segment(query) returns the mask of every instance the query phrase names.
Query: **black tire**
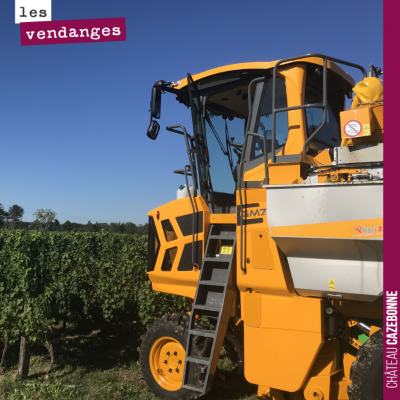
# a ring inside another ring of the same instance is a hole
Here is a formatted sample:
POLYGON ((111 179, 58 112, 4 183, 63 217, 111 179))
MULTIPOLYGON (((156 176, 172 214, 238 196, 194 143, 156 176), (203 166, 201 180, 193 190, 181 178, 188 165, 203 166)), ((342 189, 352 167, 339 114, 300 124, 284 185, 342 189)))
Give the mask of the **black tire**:
MULTIPOLYGON (((170 337, 176 340, 185 348, 186 346, 189 317, 187 314, 179 313, 166 315, 162 318, 155 321, 153 325, 149 326, 146 333, 141 338, 141 347, 138 349, 140 353, 140 358, 139 362, 142 369, 142 375, 147 384, 149 389, 156 395, 163 399, 175 400, 180 399, 185 400, 194 399, 202 395, 200 393, 181 388, 175 391, 169 391, 160 386, 152 374, 149 360, 150 352, 154 343, 160 338, 165 336, 170 337)), ((227 331, 225 336, 224 345, 228 351, 229 355, 237 364, 237 368, 232 372, 236 375, 243 375, 243 362, 244 354, 243 347, 239 340, 234 337, 233 334, 227 331)), ((209 352, 213 341, 209 338, 198 336, 193 341, 195 348, 193 349, 195 355, 203 356, 209 352)), ((195 320, 195 326, 201 329, 201 325, 195 320)), ((197 377, 201 381, 203 377, 197 377)))
POLYGON ((350 379, 353 383, 348 386, 348 390, 349 400, 383 400, 383 333, 381 329, 372 335, 358 351, 356 359, 351 367, 350 374, 350 379))
POLYGON ((236 368, 228 374, 224 373, 225 375, 234 376, 240 376, 240 377, 244 375, 244 350, 242 344, 231 332, 227 330, 225 335, 224 344, 225 349, 229 357, 232 361, 236 363, 236 368))
MULTIPOLYGON (((149 357, 153 345, 160 337, 170 337, 178 341, 184 348, 186 347, 187 333, 189 321, 189 315, 177 313, 166 315, 162 318, 155 321, 152 325, 148 327, 147 331, 141 338, 141 347, 139 348, 140 356, 139 364, 141 365, 142 375, 147 384, 148 388, 156 395, 163 399, 178 400, 184 400, 195 399, 202 394, 187 389, 181 388, 179 390, 171 391, 164 389, 155 379, 151 371, 149 357)), ((210 347, 211 343, 211 339, 202 337, 195 337, 196 354, 200 355, 204 354, 210 347)))

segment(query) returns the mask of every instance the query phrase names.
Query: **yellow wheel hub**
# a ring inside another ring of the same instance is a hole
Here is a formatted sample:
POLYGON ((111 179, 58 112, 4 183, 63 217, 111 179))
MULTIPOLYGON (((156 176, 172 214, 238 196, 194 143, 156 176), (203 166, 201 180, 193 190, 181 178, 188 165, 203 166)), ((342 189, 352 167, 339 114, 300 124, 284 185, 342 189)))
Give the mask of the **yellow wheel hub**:
POLYGON ((184 349, 178 341, 170 337, 160 337, 153 345, 150 351, 149 358, 149 363, 152 375, 161 387, 169 391, 174 391, 179 390, 182 386, 183 372, 186 354, 184 349))

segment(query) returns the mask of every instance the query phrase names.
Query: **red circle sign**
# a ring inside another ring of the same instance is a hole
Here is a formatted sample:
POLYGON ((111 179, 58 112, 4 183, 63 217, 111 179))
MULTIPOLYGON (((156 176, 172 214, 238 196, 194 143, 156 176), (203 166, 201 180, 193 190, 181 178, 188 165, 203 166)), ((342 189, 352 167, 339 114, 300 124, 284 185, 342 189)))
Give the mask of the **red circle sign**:
POLYGON ((360 134, 362 130, 362 126, 361 125, 358 121, 354 120, 347 122, 344 127, 344 132, 347 136, 351 137, 355 137, 359 135, 360 134))

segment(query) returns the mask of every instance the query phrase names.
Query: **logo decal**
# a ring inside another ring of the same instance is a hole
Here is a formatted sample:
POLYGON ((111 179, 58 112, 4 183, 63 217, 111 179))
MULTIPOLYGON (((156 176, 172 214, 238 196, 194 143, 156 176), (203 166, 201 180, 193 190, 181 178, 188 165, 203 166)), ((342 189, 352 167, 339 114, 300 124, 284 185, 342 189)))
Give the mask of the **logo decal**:
POLYGON ((260 216, 264 216, 266 214, 266 210, 265 208, 263 209, 259 208, 261 209, 256 209, 255 211, 251 210, 250 211, 246 211, 243 216, 244 218, 260 216))
POLYGON ((266 208, 260 208, 260 203, 254 203, 250 204, 243 204, 243 212, 240 206, 237 207, 237 213, 238 225, 241 225, 243 219, 243 224, 247 225, 263 223, 265 221, 262 217, 266 216, 266 208))
POLYGON ((354 230, 358 232, 358 233, 353 235, 353 237, 379 235, 383 234, 383 226, 380 226, 368 227, 360 225, 352 229, 354 230))

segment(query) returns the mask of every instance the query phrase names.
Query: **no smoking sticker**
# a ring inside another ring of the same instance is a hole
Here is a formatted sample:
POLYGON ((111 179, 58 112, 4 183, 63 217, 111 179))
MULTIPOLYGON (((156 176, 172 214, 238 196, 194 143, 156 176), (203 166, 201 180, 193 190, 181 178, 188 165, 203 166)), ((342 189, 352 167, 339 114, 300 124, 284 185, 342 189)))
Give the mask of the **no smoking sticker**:
POLYGON ((362 127, 360 123, 358 121, 352 120, 354 121, 349 121, 344 127, 344 131, 346 135, 350 137, 354 137, 358 136, 361 132, 362 131, 362 127))

